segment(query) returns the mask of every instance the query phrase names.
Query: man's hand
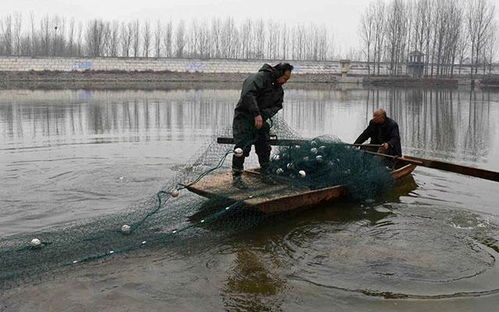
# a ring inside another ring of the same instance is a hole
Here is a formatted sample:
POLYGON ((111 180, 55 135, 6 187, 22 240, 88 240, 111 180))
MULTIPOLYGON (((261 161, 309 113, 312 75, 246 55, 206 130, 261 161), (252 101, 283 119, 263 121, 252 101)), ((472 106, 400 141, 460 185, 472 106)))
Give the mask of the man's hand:
POLYGON ((261 115, 259 115, 254 118, 255 120, 255 126, 257 129, 261 129, 263 125, 263 119, 261 115))
POLYGON ((383 143, 382 147, 384 148, 382 149, 388 150, 390 147, 391 146, 387 143, 383 143))

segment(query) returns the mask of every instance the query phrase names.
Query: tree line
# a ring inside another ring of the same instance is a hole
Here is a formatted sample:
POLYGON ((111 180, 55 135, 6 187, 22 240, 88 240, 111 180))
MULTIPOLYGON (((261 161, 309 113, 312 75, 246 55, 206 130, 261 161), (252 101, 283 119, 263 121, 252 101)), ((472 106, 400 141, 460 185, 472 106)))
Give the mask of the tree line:
MULTIPOLYGON (((150 21, 146 20, 114 21, 95 19, 85 22, 58 16, 46 16, 38 18, 33 15, 11 14, 0 18, 0 55, 25 56, 104 57, 137 57, 202 58, 294 60, 307 60, 320 61, 336 59, 332 30, 314 23, 289 25, 260 19, 249 19, 239 22, 230 17, 200 21, 195 19, 187 21, 150 21)), ((388 65, 390 74, 395 75, 405 74, 405 65, 414 51, 423 53, 424 75, 434 77, 461 74, 462 64, 471 65, 473 75, 490 72, 499 47, 499 33, 493 0, 373 0, 362 13, 359 26, 360 48, 351 50, 342 57, 366 61, 369 75, 380 75, 380 67, 388 65)))
POLYGON ((134 20, 125 22, 94 19, 84 23, 58 16, 47 16, 36 19, 32 14, 27 18, 21 14, 11 14, 0 19, 0 55, 23 56, 110 57, 145 57, 196 58, 259 59, 326 60, 332 58, 333 50, 333 35, 324 27, 312 23, 289 26, 285 24, 269 21, 249 19, 237 24, 232 17, 214 18, 208 21, 200 21, 196 20, 172 22, 134 20))
POLYGON ((479 73, 485 74, 490 72, 498 47, 498 25, 495 19, 495 4, 489 0, 377 0, 370 3, 362 15, 359 30, 362 43, 362 52, 365 59, 371 64, 368 68, 369 74, 380 74, 380 66, 382 62, 388 63, 392 75, 403 74, 402 64, 406 63, 411 53, 417 51, 423 54, 424 76, 452 76, 460 73, 461 64, 470 64, 473 76, 479 73))

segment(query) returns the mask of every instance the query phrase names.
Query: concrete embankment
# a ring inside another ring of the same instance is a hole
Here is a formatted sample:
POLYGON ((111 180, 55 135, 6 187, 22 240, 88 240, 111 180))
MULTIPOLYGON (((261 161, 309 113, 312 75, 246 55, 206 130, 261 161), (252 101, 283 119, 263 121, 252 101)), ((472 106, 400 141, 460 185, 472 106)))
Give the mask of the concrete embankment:
MULTIPOLYGON (((248 74, 256 72, 264 63, 276 64, 276 61, 255 60, 195 59, 145 58, 94 58, 52 57, 0 57, 0 88, 156 88, 160 88, 166 83, 217 82, 241 82, 248 74)), ((470 85, 470 80, 465 76, 471 68, 465 66, 455 69, 462 73, 459 79, 414 79, 407 76, 389 77, 389 64, 382 64, 380 68, 380 76, 374 77, 368 76, 368 68, 373 69, 373 65, 369 65, 364 62, 351 62, 348 68, 348 77, 341 77, 342 66, 339 61, 290 61, 295 67, 292 82, 301 84, 306 83, 333 83, 380 86, 443 86, 470 85)), ((499 66, 495 66, 493 72, 499 73, 499 66)), ((399 68, 400 72, 404 72, 404 68, 399 68)))

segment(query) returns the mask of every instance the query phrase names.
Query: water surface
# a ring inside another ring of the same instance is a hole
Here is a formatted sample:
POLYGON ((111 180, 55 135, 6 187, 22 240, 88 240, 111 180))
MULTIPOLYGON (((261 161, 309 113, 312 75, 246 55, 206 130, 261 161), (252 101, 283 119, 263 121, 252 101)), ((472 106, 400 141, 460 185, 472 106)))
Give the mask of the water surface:
MULTIPOLYGON (((499 249, 499 213, 497 209, 499 184, 492 182, 419 167, 410 179, 376 203, 345 202, 308 211, 228 237, 186 240, 185 246, 166 246, 134 253, 50 274, 5 292, 0 308, 8 311, 27 310, 147 310, 152 311, 261 310, 403 310, 407 311, 440 308, 445 311, 491 310, 499 303, 499 267, 496 263, 499 249)), ((222 129, 230 127, 233 109, 240 91, 236 89, 202 89, 193 90, 149 91, 48 91, 14 90, 0 91, 0 212, 0 234, 4 237, 32 232, 120 212, 157 192, 200 147, 222 129)), ((499 171, 499 93, 462 90, 382 89, 338 89, 323 87, 319 90, 287 89, 281 117, 302 136, 334 135, 346 142, 352 142, 367 124, 373 111, 381 106, 399 123, 404 153, 499 171)))

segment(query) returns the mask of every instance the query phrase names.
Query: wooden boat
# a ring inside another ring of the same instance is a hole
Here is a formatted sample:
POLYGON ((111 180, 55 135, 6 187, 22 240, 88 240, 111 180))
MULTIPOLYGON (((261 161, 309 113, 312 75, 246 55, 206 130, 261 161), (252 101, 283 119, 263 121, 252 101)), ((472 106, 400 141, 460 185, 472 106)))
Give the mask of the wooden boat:
MULTIPOLYGON (((250 169, 244 171, 242 178, 248 189, 241 190, 232 186, 232 176, 230 172, 221 173, 209 176, 194 184, 186 186, 189 191, 208 198, 217 198, 221 194, 229 201, 237 201, 241 200, 251 209, 255 209, 265 213, 274 213, 287 211, 305 207, 315 206, 337 200, 347 195, 347 189, 344 185, 340 185, 319 189, 312 190, 304 186, 298 186, 287 184, 282 184, 270 185, 262 182, 258 169, 250 169)), ((411 174, 417 165, 406 162, 402 159, 398 160, 396 167, 392 170, 391 174, 394 179, 399 180, 411 174)))

